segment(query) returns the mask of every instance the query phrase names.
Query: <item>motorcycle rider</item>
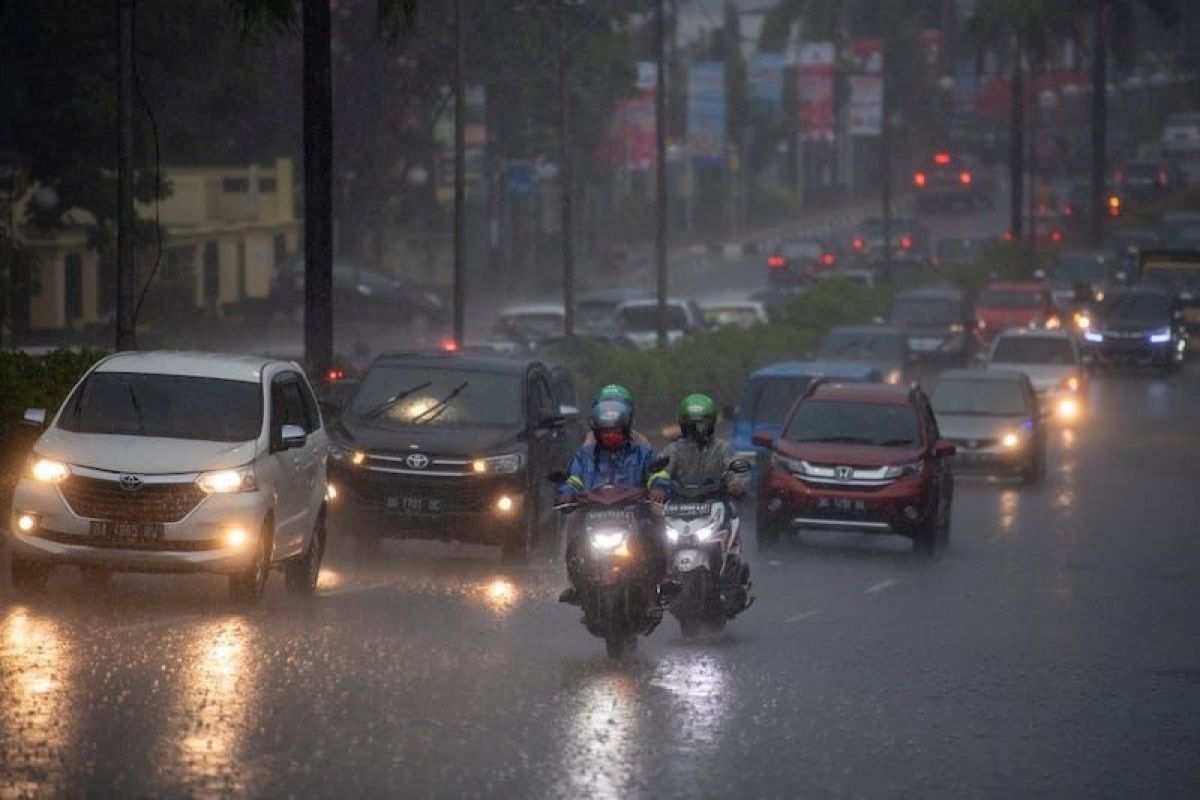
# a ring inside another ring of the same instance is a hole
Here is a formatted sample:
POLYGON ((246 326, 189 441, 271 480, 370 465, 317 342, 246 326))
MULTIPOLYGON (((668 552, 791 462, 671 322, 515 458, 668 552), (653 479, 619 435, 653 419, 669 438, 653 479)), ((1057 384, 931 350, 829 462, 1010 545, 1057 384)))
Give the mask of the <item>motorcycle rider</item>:
MULTIPOLYGON (((618 384, 609 384, 599 389, 593 400, 593 405, 604 400, 614 400, 625 403, 629 407, 631 418, 635 411, 634 394, 627 388, 618 384)), ((635 444, 650 446, 648 438, 631 427, 630 432, 630 438, 635 444)), ((595 444, 595 434, 589 430, 584 441, 584 445, 595 444)))
MULTIPOLYGON (((669 495, 672 486, 669 474, 662 470, 651 472, 655 455, 650 445, 636 443, 632 438, 632 408, 623 401, 612 399, 603 399, 593 405, 589 419, 595 442, 584 444, 575 454, 568 469, 568 478, 558 489, 559 502, 573 499, 577 493, 611 485, 649 488, 652 502, 663 503, 669 495)), ((560 595, 560 602, 579 604, 578 584, 580 525, 568 524, 567 529, 567 547, 566 560, 571 586, 560 595)), ((657 535, 657 524, 643 517, 641 521, 641 533, 651 558, 650 569, 658 579, 666 572, 666 554, 661 536, 657 535)))

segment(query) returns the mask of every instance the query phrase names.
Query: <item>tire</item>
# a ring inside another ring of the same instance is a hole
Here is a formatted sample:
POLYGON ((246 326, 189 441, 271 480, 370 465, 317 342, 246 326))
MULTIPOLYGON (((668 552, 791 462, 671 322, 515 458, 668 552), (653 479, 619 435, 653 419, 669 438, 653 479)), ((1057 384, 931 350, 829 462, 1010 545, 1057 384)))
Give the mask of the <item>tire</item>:
POLYGON ((257 602, 263 594, 270 572, 273 541, 273 522, 267 521, 262 527, 255 545, 255 558, 253 564, 243 571, 229 576, 229 591, 231 599, 236 603, 248 605, 257 602))
POLYGON ((52 569, 51 565, 13 558, 10 567, 10 571, 13 587, 20 592, 32 592, 39 591, 45 587, 52 569))
POLYGON ((310 542, 302 554, 290 560, 285 567, 285 585, 288 591, 299 594, 311 594, 315 591, 319 577, 319 573, 326 545, 327 535, 325 521, 325 513, 322 509, 318 516, 310 542))
POLYGON ((607 586, 597 589, 596 606, 597 621, 603 626, 607 657, 613 660, 623 658, 626 654, 636 651, 636 632, 631 631, 626 619, 624 596, 625 588, 618 586, 607 586))
POLYGON ((929 559, 948 549, 950 528, 950 510, 947 503, 945 512, 939 511, 936 519, 919 530, 913 540, 913 550, 920 558, 929 559))
POLYGON ((101 591, 107 588, 110 579, 112 575, 112 570, 102 567, 88 565, 80 566, 80 573, 85 587, 94 591, 101 591))

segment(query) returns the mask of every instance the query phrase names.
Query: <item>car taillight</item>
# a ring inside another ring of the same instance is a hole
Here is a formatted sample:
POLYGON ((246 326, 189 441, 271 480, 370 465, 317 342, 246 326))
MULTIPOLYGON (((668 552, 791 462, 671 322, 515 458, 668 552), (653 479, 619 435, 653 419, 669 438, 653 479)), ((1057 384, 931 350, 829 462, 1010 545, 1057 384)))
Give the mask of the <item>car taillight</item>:
POLYGON ((951 157, 949 153, 945 152, 939 152, 934 155, 934 162, 939 165, 948 165, 951 161, 951 157))
POLYGON ((441 342, 441 349, 445 352, 457 352, 459 349, 459 344, 454 338, 447 338, 441 342))
POLYGON ((328 382, 332 383, 344 380, 345 374, 343 370, 335 367, 328 370, 326 374, 326 378, 328 382))
POLYGON ((914 185, 919 188, 925 187, 927 180, 926 175, 922 172, 918 172, 914 174, 914 185))
POLYGON ((1053 229, 1050 235, 1051 241, 1056 242, 1061 242, 1063 238, 1063 235, 1061 231, 1057 229, 1053 229))
POLYGON ((1006 230, 1002 236, 1003 241, 1012 241, 1014 237, 1012 230, 1006 230))
POLYGON ((1166 186, 1168 181, 1168 177, 1165 170, 1160 170, 1158 173, 1158 179, 1161 186, 1166 186))
POLYGON ((863 239, 859 238, 855 238, 852 243, 853 249, 857 251, 861 251, 865 248, 865 243, 863 239))
POLYGON ((960 181, 963 185, 970 186, 973 180, 971 172, 965 171, 960 174, 960 181))
POLYGON ((769 269, 783 269, 786 265, 786 261, 781 255, 770 255, 767 261, 769 269))
POLYGON ((911 238, 909 236, 905 236, 900 239, 900 245, 902 249, 907 250, 911 249, 913 243, 911 238))
POLYGON ((1064 206, 1061 213, 1065 217, 1072 217, 1074 212, 1074 207, 1068 204, 1064 206))
POLYGON ((1108 207, 1109 215, 1113 217, 1119 216, 1121 212, 1121 205, 1122 205, 1120 197, 1116 195, 1111 195, 1108 199, 1108 207))
POLYGON ((832 253, 825 253, 821 256, 820 260, 822 265, 828 266, 832 266, 836 264, 836 256, 832 253))
POLYGON ((940 266, 941 260, 939 256, 935 255, 930 257, 930 264, 933 266, 940 266))

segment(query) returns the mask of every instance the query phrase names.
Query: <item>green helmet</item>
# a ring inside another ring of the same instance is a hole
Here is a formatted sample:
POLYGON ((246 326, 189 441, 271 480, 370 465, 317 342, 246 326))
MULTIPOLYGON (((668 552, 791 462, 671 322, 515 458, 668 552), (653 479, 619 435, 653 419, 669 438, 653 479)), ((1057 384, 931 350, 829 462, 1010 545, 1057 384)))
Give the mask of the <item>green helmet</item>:
POLYGON ((631 414, 634 409, 634 397, 632 392, 625 387, 617 384, 610 384, 601 388, 594 397, 593 404, 608 400, 616 400, 624 403, 629 407, 631 414))
POLYGON ((681 432, 685 438, 693 439, 702 444, 708 441, 714 433, 718 416, 718 410, 716 404, 709 396, 701 394, 692 394, 685 397, 681 402, 678 408, 677 417, 681 432))

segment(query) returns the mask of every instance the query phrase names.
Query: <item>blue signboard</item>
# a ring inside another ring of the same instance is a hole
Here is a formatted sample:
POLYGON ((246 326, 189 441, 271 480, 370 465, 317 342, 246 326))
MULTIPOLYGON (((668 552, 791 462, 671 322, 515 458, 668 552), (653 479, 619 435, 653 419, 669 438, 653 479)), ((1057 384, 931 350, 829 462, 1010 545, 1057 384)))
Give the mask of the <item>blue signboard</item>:
POLYGON ((697 62, 690 65, 688 77, 688 104, 687 125, 689 148, 693 159, 701 163, 720 163, 723 155, 726 130, 726 104, 725 65, 721 62, 697 62))

